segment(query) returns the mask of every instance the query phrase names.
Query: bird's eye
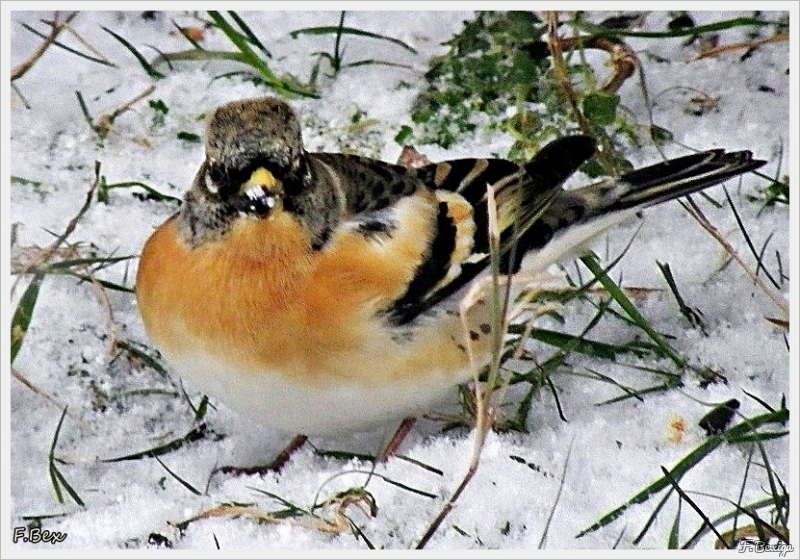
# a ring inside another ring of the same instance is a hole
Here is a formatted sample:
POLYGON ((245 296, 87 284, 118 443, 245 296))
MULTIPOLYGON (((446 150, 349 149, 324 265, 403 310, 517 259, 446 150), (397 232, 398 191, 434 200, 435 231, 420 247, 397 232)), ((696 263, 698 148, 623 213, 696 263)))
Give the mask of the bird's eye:
POLYGON ((225 175, 221 168, 214 166, 215 167, 210 167, 207 173, 207 181, 209 180, 216 185, 221 185, 225 179, 225 175))

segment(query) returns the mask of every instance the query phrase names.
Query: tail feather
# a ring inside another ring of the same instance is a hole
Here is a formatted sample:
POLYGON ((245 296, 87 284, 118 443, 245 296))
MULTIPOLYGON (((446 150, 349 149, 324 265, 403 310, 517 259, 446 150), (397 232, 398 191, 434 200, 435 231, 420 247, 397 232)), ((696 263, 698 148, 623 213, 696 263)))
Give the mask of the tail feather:
MULTIPOLYGON (((619 177, 569 191, 560 191, 544 213, 522 236, 519 243, 522 252, 537 250, 532 268, 542 269, 569 254, 580 251, 587 242, 607 229, 623 221, 641 209, 690 194, 715 185, 735 176, 758 168, 765 164, 763 160, 753 159, 751 152, 743 151, 727 153, 723 150, 711 150, 670 160, 627 173, 619 177)), ((519 266, 518 261, 511 270, 516 271, 519 266)))
POLYGON ((764 160, 753 159, 752 152, 744 151, 726 153, 722 150, 713 150, 667 161, 625 174, 620 177, 619 183, 628 186, 629 190, 621 194, 618 199, 607 207, 607 211, 619 210, 637 207, 642 208, 687 195, 720 183, 728 179, 758 168, 765 164, 764 160))

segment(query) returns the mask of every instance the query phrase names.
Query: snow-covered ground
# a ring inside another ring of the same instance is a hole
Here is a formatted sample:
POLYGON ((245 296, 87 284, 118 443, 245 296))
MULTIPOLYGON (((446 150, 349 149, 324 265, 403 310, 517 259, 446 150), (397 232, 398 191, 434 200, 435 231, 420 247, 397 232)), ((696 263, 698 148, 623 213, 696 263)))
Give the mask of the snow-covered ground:
MULTIPOLYGON (((181 533, 174 525, 212 508, 236 502, 273 513, 286 507, 267 492, 305 509, 349 488, 365 485, 378 507, 374 518, 351 506, 346 512, 376 548, 413 548, 463 476, 473 451, 473 434, 466 429, 440 433, 440 423, 422 421, 405 442, 400 453, 441 470, 438 474, 396 457, 371 471, 370 462, 316 456, 308 445, 298 452, 280 474, 263 476, 210 476, 215 466, 260 464, 277 454, 291 436, 251 424, 212 399, 204 437, 156 459, 103 462, 177 440, 196 426, 179 381, 109 348, 112 338, 148 344, 132 293, 100 290, 69 276, 45 276, 27 336, 10 373, 3 372, 3 548, 141 548, 157 533, 177 548, 230 548, 363 549, 367 546, 349 530, 336 534, 288 523, 258 523, 250 517, 225 516, 192 522, 181 533), (69 407, 55 450, 56 467, 86 505, 80 507, 68 494, 58 503, 47 460, 64 405, 69 407), (11 527, 35 527, 67 534, 62 543, 10 542, 11 527), (187 490, 168 470, 200 492, 187 490)), ((622 394, 618 387, 588 378, 594 370, 636 389, 656 385, 660 377, 623 365, 572 354, 566 370, 552 376, 567 422, 561 421, 551 392, 544 388, 534 401, 526 432, 494 433, 488 438, 477 474, 429 544, 429 549, 537 549, 545 531, 547 549, 630 548, 664 493, 630 509, 610 525, 577 539, 575 535, 646 487, 708 438, 696 422, 716 403, 738 398, 745 418, 767 412, 747 391, 777 408, 784 393, 791 410, 788 332, 766 319, 787 317, 677 202, 646 211, 644 224, 613 275, 628 287, 657 289, 635 300, 643 314, 691 364, 719 371, 728 381, 702 388, 689 372, 683 388, 602 406, 596 404, 622 394), (656 262, 669 263, 686 304, 702 312, 708 335, 690 327, 677 309, 656 262)), ((157 13, 153 20, 134 12, 81 12, 70 26, 116 66, 104 66, 52 47, 4 98, 3 236, 13 231, 16 256, 50 244, 82 207, 98 163, 107 184, 137 181, 179 198, 202 160, 202 144, 178 139, 181 132, 203 135, 202 115, 223 102, 270 93, 243 80, 213 78, 238 67, 229 63, 179 63, 156 82, 103 26, 127 38, 147 56, 188 48, 172 24, 198 25, 189 12, 157 13), (75 93, 79 91, 96 120, 153 86, 153 93, 116 118, 102 146, 84 118, 75 93), (169 111, 160 118, 147 100, 161 100, 169 111)), ((679 40, 629 39, 644 62, 654 121, 674 134, 669 156, 707 148, 748 149, 769 162, 760 172, 797 179, 796 157, 791 167, 790 101, 789 42, 768 43, 743 60, 741 51, 687 63, 697 52, 679 40), (699 117, 689 110, 700 91, 717 102, 699 117)), ((360 110, 375 121, 369 141, 377 157, 395 162, 401 148, 393 138, 406 123, 430 57, 445 52, 441 44, 459 31, 469 12, 353 12, 348 13, 346 25, 395 37, 416 48, 416 56, 385 41, 346 37, 345 60, 376 59, 397 62, 410 68, 370 65, 345 69, 334 79, 323 79, 320 99, 292 101, 305 120, 305 141, 310 150, 340 150, 350 118, 360 110)), ((139 200, 140 189, 111 189, 107 203, 93 203, 66 240, 84 256, 135 256, 155 227, 177 210, 175 204, 139 200)), ((768 178, 750 174, 726 184, 756 249, 764 249, 764 265, 774 275, 784 272, 774 296, 788 306, 790 269, 797 274, 790 247, 789 207, 749 201, 769 184, 768 178)), ((309 52, 332 49, 332 36, 290 38, 290 30, 338 23, 338 11, 239 13, 272 53, 276 70, 306 78, 314 61, 309 52)), ((743 483, 751 446, 725 443, 681 478, 681 485, 712 519, 732 510, 743 483)), ((50 12, 9 12, 3 7, 5 73, 29 57, 42 41, 20 23, 45 31, 50 12)), ((436 146, 416 146, 432 160, 506 153, 513 140, 504 134, 482 132, 446 151, 436 146)), ((705 214, 754 271, 756 265, 727 202, 721 209, 696 196, 705 214)), ((395 426, 333 440, 311 439, 317 448, 373 454, 395 426)), ((679 505, 674 492, 638 548, 666 548, 679 505)), ((539 326, 578 334, 595 314, 589 305, 572 304, 561 310, 565 325, 544 318, 539 326)), ((791 492, 789 437, 763 443, 772 468, 791 492)), ((620 226, 594 245, 606 264, 625 248, 640 223, 620 226)), ((744 504, 769 497, 769 486, 758 449, 740 500, 744 504)), ((619 321, 605 320, 590 336, 619 344, 643 334, 619 321)), ((638 123, 648 121, 641 90, 635 78, 622 86, 622 101, 638 123)), ((110 267, 97 277, 131 287, 138 262, 134 259, 110 267)), ((6 325, 30 279, 5 272, 11 306, 5 306, 6 325)), ((680 542, 685 542, 702 523, 685 502, 681 505, 680 542)), ((637 165, 658 161, 656 148, 645 146, 626 155, 637 165)), ((750 13, 693 12, 699 25, 750 13)), ((231 49, 221 32, 206 31, 205 48, 231 49)), ((664 30, 670 15, 654 11, 646 19, 646 29, 664 30)), ((742 29, 721 33, 721 45, 748 39, 742 29)), ((85 52, 87 47, 65 32, 58 40, 85 52)), ((182 386, 195 406, 202 396, 188 381, 182 386)), ((670 363, 641 360, 636 365, 669 369, 670 363)), ((713 548, 714 536, 706 536, 698 547, 713 548)), ((709 194, 724 202, 721 187, 709 194)), ((319 514, 334 520, 334 507, 319 514)), ((3 267, 11 260, 4 242, 3 267)), ((542 359, 553 350, 541 345, 542 359)))

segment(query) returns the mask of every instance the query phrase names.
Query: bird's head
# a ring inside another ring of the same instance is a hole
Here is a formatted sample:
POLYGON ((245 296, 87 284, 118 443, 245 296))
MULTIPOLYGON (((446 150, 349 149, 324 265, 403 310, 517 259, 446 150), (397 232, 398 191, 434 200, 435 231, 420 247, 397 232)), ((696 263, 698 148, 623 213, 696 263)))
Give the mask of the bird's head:
POLYGON ((283 101, 273 98, 258 98, 232 102, 217 108, 209 119, 206 130, 205 157, 184 200, 179 222, 185 239, 192 245, 219 238, 227 232, 235 221, 241 219, 268 219, 276 216, 285 210, 292 210, 313 181, 307 155, 303 146, 300 123, 293 110, 283 101))
POLYGON ((192 190, 195 198, 223 204, 236 212, 260 218, 282 209, 284 197, 302 192, 308 174, 300 124, 293 110, 283 101, 273 98, 258 98, 229 103, 215 110, 208 123, 206 133, 206 158, 195 178, 192 190))

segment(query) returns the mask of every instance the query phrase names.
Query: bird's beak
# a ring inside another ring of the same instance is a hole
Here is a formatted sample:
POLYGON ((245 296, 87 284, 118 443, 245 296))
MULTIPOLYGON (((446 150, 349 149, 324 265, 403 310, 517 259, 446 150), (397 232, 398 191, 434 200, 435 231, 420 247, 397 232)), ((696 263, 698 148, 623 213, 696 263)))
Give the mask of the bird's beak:
POLYGON ((239 188, 239 194, 243 195, 254 188, 260 188, 270 194, 279 195, 283 194, 283 184, 278 180, 267 170, 260 166, 253 172, 248 180, 239 188))

